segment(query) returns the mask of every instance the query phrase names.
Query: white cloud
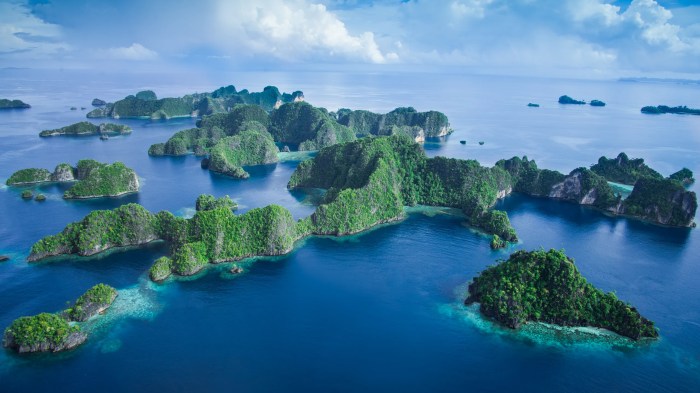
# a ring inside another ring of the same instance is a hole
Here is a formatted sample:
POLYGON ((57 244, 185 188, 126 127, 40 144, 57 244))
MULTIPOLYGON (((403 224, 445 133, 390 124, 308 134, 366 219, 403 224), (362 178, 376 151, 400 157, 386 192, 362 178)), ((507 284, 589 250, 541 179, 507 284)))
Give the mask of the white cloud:
POLYGON ((128 47, 120 47, 105 49, 105 53, 109 58, 120 60, 141 61, 154 60, 158 58, 158 53, 145 47, 139 43, 132 43, 132 45, 128 47))
POLYGON ((314 4, 304 0, 261 0, 254 3, 222 1, 218 3, 217 26, 223 33, 225 38, 236 46, 243 46, 260 54, 269 54, 276 57, 289 60, 303 60, 309 56, 334 58, 339 57, 343 60, 357 61, 359 60, 374 63, 384 63, 398 60, 397 53, 384 53, 379 47, 371 31, 366 31, 356 35, 350 33, 343 22, 322 4, 314 4))
POLYGON ((69 50, 70 46, 61 41, 62 32, 60 26, 48 23, 32 14, 25 4, 0 2, 0 53, 6 58, 45 58, 69 50))
POLYGON ((633 23, 640 31, 641 36, 651 45, 663 45, 675 52, 685 51, 691 48, 691 45, 681 40, 679 36, 680 27, 667 22, 673 17, 672 12, 666 9, 653 0, 634 0, 623 14, 624 19, 633 23))

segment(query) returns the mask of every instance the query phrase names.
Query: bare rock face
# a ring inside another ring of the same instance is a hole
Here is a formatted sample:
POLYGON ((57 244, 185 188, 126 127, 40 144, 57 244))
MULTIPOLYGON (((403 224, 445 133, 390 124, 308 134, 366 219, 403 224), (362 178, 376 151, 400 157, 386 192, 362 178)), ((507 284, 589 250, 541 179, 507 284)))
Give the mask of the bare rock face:
POLYGON ((549 198, 554 198, 574 201, 579 202, 585 199, 588 193, 584 194, 582 192, 583 188, 581 182, 581 174, 579 171, 568 176, 561 182, 554 185, 549 194, 549 198))
POLYGON ((72 332, 63 340, 57 343, 49 341, 43 341, 30 345, 21 345, 15 341, 14 335, 10 333, 6 333, 3 340, 3 346, 14 350, 19 353, 50 352, 58 352, 72 349, 82 344, 87 338, 87 334, 83 332, 72 332))
POLYGON ((56 166, 56 167, 50 179, 57 182, 72 181, 76 180, 74 176, 74 168, 67 164, 60 164, 56 166))

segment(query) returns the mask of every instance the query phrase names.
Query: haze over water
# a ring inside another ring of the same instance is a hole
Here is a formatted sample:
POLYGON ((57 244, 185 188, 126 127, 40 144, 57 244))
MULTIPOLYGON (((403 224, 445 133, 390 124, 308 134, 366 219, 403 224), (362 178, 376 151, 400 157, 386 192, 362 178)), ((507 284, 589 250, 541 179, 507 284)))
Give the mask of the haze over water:
POLYGON ((97 138, 38 138, 39 131, 82 121, 93 97, 113 101, 148 87, 162 97, 212 90, 227 83, 256 92, 271 84, 286 92, 302 90, 310 103, 333 110, 344 107, 385 112, 399 106, 446 112, 455 131, 450 137, 425 143, 427 154, 474 159, 489 167, 501 158, 526 155, 543 167, 567 172, 623 151, 667 175, 685 166, 700 174, 700 116, 643 116, 638 109, 650 104, 690 105, 700 102, 697 85, 426 74, 256 73, 223 74, 215 82, 173 77, 134 76, 112 77, 88 73, 3 70, 0 74, 0 97, 20 97, 34 106, 30 110, 0 112, 0 177, 3 183, 17 168, 53 166, 89 157, 102 161, 122 161, 142 177, 142 190, 136 195, 97 201, 62 201, 62 185, 35 187, 48 196, 47 202, 22 201, 19 188, 0 188, 0 252, 13 258, 0 266, 0 327, 20 316, 58 310, 100 281, 118 288, 120 297, 81 348, 59 355, 18 356, 7 350, 0 351, 0 380, 3 391, 88 390, 382 391, 536 390, 541 391, 696 391, 700 385, 700 236, 697 229, 663 228, 624 218, 612 218, 582 206, 513 194, 496 206, 507 211, 522 242, 505 251, 491 252, 487 238, 463 225, 463 219, 439 209, 417 210, 402 222, 346 238, 310 238, 288 256, 257 261, 242 276, 232 277, 223 264, 191 278, 152 284, 146 274, 153 260, 167 252, 162 244, 88 258, 68 258, 30 265, 25 260, 32 243, 93 211, 136 201, 152 211, 167 210, 180 215, 191 215, 198 194, 229 195, 239 203, 239 212, 273 203, 287 207, 297 219, 309 215, 314 208, 306 194, 286 191, 286 184, 298 161, 249 168, 250 180, 232 180, 201 169, 197 157, 151 158, 146 154, 149 144, 165 141, 174 132, 194 126, 194 119, 114 121, 132 126, 133 134, 102 141, 97 138), (486 267, 517 249, 564 248, 590 283, 633 304, 659 327, 661 340, 646 346, 608 338, 584 339, 546 329, 517 333, 496 327, 462 305, 466 283, 486 267), (607 107, 561 106, 555 102, 562 93, 584 100, 601 99, 607 107), (526 108, 528 102, 540 103, 540 108, 526 108))

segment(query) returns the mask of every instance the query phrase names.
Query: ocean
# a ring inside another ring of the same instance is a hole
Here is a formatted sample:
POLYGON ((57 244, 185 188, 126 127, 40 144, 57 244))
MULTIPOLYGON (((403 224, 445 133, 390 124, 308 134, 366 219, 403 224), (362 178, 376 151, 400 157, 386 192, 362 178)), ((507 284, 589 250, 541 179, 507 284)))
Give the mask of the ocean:
POLYGON ((230 195, 239 205, 239 212, 274 203, 288 208, 297 219, 314 211, 314 196, 285 188, 300 158, 296 155, 276 164, 247 168, 252 178, 238 181, 202 170, 196 156, 149 158, 147 148, 196 123, 189 118, 160 121, 125 119, 108 121, 131 125, 133 133, 103 141, 96 137, 38 137, 39 132, 84 120, 93 97, 113 101, 147 88, 164 97, 207 91, 229 84, 255 91, 274 84, 286 93, 302 89, 308 102, 334 110, 345 107, 383 112, 402 106, 446 112, 455 131, 448 137, 424 143, 427 155, 474 159, 491 167, 498 159, 526 155, 542 168, 570 171, 624 151, 667 176, 685 166, 700 175, 700 116, 644 115, 638 110, 644 105, 700 106, 700 90, 694 84, 417 73, 234 72, 217 75, 114 75, 97 72, 0 70, 0 98, 21 98, 33 108, 0 112, 0 251, 12 259, 0 264, 0 329, 19 316, 60 310, 90 287, 103 281, 121 292, 112 309, 89 325, 90 338, 83 346, 65 353, 22 356, 0 349, 0 391, 227 391, 254 392, 364 391, 447 392, 480 391, 601 391, 696 392, 700 390, 700 243, 699 229, 659 227, 631 219, 610 217, 593 209, 563 202, 511 194, 496 205, 507 212, 521 241, 505 250, 490 251, 488 237, 464 225, 464 219, 450 209, 412 207, 406 220, 344 238, 318 237, 303 240, 290 255, 245 262, 245 274, 232 276, 226 264, 212 267, 195 276, 153 284, 146 273, 154 260, 168 251, 158 241, 142 248, 115 250, 89 258, 69 257, 31 264, 25 261, 32 243, 93 211, 135 202, 152 211, 168 210, 179 216, 192 216, 198 194, 230 195), (590 282, 635 306, 661 330, 658 342, 638 343, 590 329, 565 329, 531 324, 518 331, 506 330, 482 318, 474 307, 463 306, 467 283, 477 274, 517 249, 563 248, 590 282), (20 199, 22 188, 4 187, 5 180, 16 170, 28 167, 53 168, 60 162, 74 163, 86 157, 105 162, 122 161, 140 175, 142 187, 139 194, 91 201, 63 201, 64 184, 28 187, 48 195, 45 203, 20 199), (558 96, 566 94, 577 99, 606 101, 606 108, 557 104, 558 96))

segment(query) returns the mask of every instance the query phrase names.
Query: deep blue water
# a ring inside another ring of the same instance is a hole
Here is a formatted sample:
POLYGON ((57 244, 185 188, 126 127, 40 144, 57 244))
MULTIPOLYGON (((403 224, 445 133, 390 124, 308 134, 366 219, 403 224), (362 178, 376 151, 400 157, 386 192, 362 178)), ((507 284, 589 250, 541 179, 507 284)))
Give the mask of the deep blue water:
POLYGON ((70 106, 88 106, 93 97, 114 100, 148 87, 163 96, 210 90, 230 83, 256 91, 271 83, 285 91, 304 90, 308 102, 334 110, 340 107, 386 111, 402 105, 447 113, 456 132, 445 140, 426 143, 427 154, 477 159, 487 166, 514 155, 527 155, 543 167, 566 171, 624 151, 647 162, 666 176, 685 165, 700 175, 700 116, 642 116, 638 108, 651 104, 700 106, 700 91, 692 85, 421 74, 244 73, 210 76, 123 76, 60 72, 39 75, 24 71, 0 70, 0 97, 20 98, 33 105, 32 110, 0 112, 0 180, 23 167, 47 167, 84 158, 124 162, 142 177, 142 191, 137 195, 98 201, 63 201, 59 185, 39 187, 50 198, 44 203, 20 200, 21 189, 0 188, 0 253, 13 257, 0 265, 0 329, 19 316, 57 310, 99 281, 118 287, 120 296, 108 313, 90 325, 91 338, 79 349, 59 355, 20 356, 0 350, 0 391, 98 390, 103 391, 466 391, 699 391, 700 387, 700 242, 699 230, 663 228, 628 219, 608 217, 592 209, 560 202, 513 195, 498 203, 508 214, 522 241, 508 251, 490 252, 487 238, 463 225, 461 217, 436 209, 412 212, 407 220, 344 239, 310 238, 288 256, 249 263, 243 275, 232 277, 223 264, 189 279, 172 280, 160 285, 149 283, 146 272, 153 260, 167 252, 162 244, 86 258, 67 258, 31 265, 24 260, 32 243, 93 211, 136 201, 152 211, 168 210, 181 215, 191 214, 199 193, 227 194, 238 201, 242 211, 276 202, 289 209, 299 219, 315 209, 305 194, 288 192, 285 186, 298 161, 251 168, 252 179, 242 181, 215 176, 201 169, 197 158, 149 158, 146 148, 195 123, 191 118, 167 121, 119 120, 135 129, 131 135, 103 141, 93 137, 40 139, 37 132, 83 120, 86 111, 69 111, 70 106), (661 340, 646 346, 607 336, 592 339, 540 327, 530 327, 518 333, 496 327, 461 305, 466 283, 487 266, 516 249, 564 248, 591 283, 633 304, 660 327, 661 340), (555 101, 562 93, 585 100, 602 99, 608 107, 559 106, 555 101), (526 108, 528 102, 540 103, 542 108, 526 108))

